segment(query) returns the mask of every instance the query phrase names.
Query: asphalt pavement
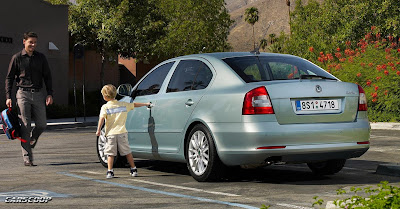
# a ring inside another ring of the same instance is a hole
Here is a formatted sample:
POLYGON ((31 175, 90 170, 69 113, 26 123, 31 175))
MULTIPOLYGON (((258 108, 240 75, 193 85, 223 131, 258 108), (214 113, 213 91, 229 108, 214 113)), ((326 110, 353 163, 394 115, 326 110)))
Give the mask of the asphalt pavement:
MULTIPOLYGON (((92 116, 90 117, 80 117, 72 118, 50 119, 47 120, 47 129, 71 128, 76 127, 97 126, 98 120, 98 116, 92 116)), ((394 164, 382 164, 377 167, 376 172, 381 175, 400 176, 400 163, 396 163, 394 164)), ((384 122, 371 122, 370 124, 372 130, 400 130, 400 123, 384 122)), ((0 133, 3 134, 3 130, 0 133)), ((34 126, 34 122, 32 125, 34 126)))

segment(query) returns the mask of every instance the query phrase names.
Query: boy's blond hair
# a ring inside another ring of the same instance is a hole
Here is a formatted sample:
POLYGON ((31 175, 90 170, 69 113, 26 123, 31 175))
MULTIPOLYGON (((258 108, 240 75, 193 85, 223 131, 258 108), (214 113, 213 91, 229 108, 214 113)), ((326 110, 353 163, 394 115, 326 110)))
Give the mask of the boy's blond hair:
POLYGON ((115 86, 111 84, 108 84, 104 86, 103 87, 101 91, 102 95, 107 98, 111 99, 115 99, 117 92, 115 91, 117 91, 115 86))

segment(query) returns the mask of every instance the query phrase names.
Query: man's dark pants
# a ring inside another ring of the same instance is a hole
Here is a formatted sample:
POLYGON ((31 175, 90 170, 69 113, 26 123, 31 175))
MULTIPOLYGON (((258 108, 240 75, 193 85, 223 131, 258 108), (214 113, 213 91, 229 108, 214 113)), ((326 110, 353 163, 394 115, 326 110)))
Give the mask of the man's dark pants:
POLYGON ((22 151, 23 157, 24 162, 33 162, 33 156, 32 149, 30 143, 32 139, 37 141, 39 137, 46 128, 47 123, 46 118, 46 107, 45 103, 46 95, 46 90, 23 89, 19 88, 16 95, 17 103, 19 111, 19 117, 21 121, 21 137, 28 142, 21 142, 22 151), (32 131, 31 125, 32 119, 35 123, 35 126, 32 131))

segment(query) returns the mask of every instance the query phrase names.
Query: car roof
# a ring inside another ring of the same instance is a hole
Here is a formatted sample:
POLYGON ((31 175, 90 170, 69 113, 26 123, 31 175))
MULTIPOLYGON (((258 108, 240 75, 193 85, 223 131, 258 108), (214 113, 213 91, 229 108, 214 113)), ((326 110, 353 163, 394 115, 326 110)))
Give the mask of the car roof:
POLYGON ((185 58, 196 57, 211 58, 222 59, 234 57, 253 56, 273 56, 290 57, 294 57, 296 56, 286 54, 272 53, 264 53, 264 52, 257 54, 253 52, 216 52, 214 53, 210 53, 194 54, 182 56, 176 58, 185 58))

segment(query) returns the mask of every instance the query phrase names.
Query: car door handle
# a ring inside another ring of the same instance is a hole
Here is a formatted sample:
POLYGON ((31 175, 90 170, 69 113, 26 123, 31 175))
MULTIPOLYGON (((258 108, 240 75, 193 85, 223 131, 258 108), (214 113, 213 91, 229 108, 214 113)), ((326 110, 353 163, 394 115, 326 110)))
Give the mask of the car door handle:
POLYGON ((194 104, 194 102, 190 99, 186 101, 188 102, 184 103, 188 106, 190 106, 194 104))
POLYGON ((151 108, 155 106, 151 101, 150 103, 147 107, 147 108, 151 108))

